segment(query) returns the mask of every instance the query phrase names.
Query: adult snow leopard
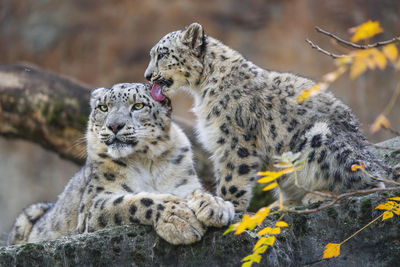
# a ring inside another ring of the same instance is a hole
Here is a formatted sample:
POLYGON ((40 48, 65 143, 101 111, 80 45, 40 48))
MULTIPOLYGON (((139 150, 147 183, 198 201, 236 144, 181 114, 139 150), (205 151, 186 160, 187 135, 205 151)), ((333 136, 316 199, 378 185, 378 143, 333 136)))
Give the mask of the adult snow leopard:
POLYGON ((171 108, 169 99, 159 102, 152 100, 149 92, 151 87, 147 84, 123 83, 107 88, 97 88, 92 91, 90 103, 91 107, 87 133, 87 161, 83 168, 73 176, 63 192, 55 203, 37 203, 26 208, 17 218, 8 239, 8 244, 15 244, 55 238, 76 233, 92 232, 108 226, 137 223, 151 225, 162 238, 173 244, 187 244, 200 240, 208 226, 220 227, 229 223, 234 214, 234 208, 232 204, 203 191, 194 169, 191 148, 189 141, 181 129, 171 121, 171 108))

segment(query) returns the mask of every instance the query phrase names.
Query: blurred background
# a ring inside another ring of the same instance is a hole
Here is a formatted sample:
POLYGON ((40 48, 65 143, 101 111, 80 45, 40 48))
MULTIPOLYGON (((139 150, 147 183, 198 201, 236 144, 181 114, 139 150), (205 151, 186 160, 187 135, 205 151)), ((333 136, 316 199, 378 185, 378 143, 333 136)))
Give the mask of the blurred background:
MULTIPOLYGON (((385 40, 400 35, 400 1, 394 0, 335 0, 305 0, 301 1, 287 0, 198 0, 194 1, 172 0, 121 0, 117 1, 101 0, 74 0, 62 1, 40 0, 0 0, 0 64, 28 62, 55 73, 70 76, 94 87, 108 87, 117 82, 145 82, 143 75, 149 59, 149 50, 162 36, 171 31, 180 29, 194 21, 201 23, 207 33, 242 53, 246 57, 263 68, 296 73, 317 80, 324 74, 335 69, 332 59, 312 49, 305 41, 306 36, 327 50, 341 54, 347 51, 331 43, 329 38, 315 32, 314 26, 319 26, 346 39, 351 38, 348 29, 370 20, 379 20, 385 32, 372 41, 385 40)), ((54 201, 72 175, 80 167, 36 145, 20 140, 0 138, 0 240, 5 237, 18 213, 28 204, 39 201, 54 201)), ((384 71, 368 72, 356 80, 349 80, 347 73, 329 89, 351 107, 362 122, 364 132, 371 141, 378 142, 394 136, 385 130, 372 135, 367 130, 389 101, 398 81, 392 69, 388 68, 384 71)), ((193 116, 189 111, 191 104, 191 98, 180 95, 173 99, 175 115, 193 123, 193 116)), ((398 102, 388 117, 394 129, 400 130, 400 106, 398 102)))

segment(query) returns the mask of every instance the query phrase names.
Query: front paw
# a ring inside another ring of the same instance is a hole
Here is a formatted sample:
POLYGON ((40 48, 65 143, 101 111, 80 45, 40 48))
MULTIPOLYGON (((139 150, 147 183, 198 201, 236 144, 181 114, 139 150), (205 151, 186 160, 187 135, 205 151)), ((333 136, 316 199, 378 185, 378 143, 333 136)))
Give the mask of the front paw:
POLYGON ((203 223, 207 226, 221 227, 227 225, 232 221, 235 214, 234 207, 232 203, 228 201, 225 201, 221 198, 210 194, 199 189, 196 189, 188 198, 188 206, 195 212, 197 219, 203 223))
POLYGON ((164 204, 162 212, 157 218, 154 224, 154 227, 158 235, 168 242, 175 245, 182 244, 190 244, 200 240, 206 231, 203 227, 201 222, 197 219, 193 212, 185 203, 179 202, 168 202, 164 204))

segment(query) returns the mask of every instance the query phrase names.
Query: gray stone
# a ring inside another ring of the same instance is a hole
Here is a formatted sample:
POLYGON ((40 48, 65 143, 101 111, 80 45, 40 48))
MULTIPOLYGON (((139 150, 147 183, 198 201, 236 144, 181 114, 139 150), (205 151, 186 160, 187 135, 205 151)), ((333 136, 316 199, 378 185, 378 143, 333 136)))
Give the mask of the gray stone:
MULTIPOLYGON (((253 234, 246 232, 237 236, 230 234, 223 236, 224 229, 210 229, 200 242, 187 246, 173 246, 158 237, 151 227, 139 225, 131 225, 105 229, 94 233, 64 237, 59 239, 6 247, 0 247, 0 266, 210 266, 240 266, 242 258, 251 253, 253 246, 257 240, 253 234)), ((275 266, 400 266, 400 217, 396 216, 383 222, 377 221, 341 246, 341 255, 337 258, 326 260, 321 260, 323 250, 327 243, 339 243, 383 212, 374 208, 390 196, 400 196, 400 190, 396 192, 383 192, 357 197, 352 197, 342 200, 339 204, 319 212, 310 214, 288 214, 283 218, 290 226, 279 235, 273 247, 268 249, 263 256, 260 264, 275 266)), ((386 161, 393 164, 398 163, 391 158, 399 156, 394 151, 399 149, 399 137, 379 145, 380 146, 394 147, 392 152, 388 149, 378 151, 386 161)), ((273 223, 278 217, 268 219, 264 224, 273 223)), ((308 208, 316 208, 317 204, 308 208)), ((307 207, 297 207, 302 210, 307 207)), ((237 215, 236 220, 240 219, 237 215)))

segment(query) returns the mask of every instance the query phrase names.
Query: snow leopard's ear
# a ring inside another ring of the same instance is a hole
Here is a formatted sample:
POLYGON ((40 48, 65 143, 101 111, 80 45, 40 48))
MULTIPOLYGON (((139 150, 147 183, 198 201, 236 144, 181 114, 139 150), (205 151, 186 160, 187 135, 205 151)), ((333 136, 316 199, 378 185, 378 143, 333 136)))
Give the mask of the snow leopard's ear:
POLYGON ((107 89, 103 87, 98 87, 100 88, 95 88, 91 90, 90 103, 90 105, 92 109, 96 108, 96 104, 101 95, 104 94, 105 90, 107 90, 107 89))
POLYGON ((191 49, 195 50, 196 52, 201 53, 203 48, 205 44, 205 39, 203 27, 198 23, 194 23, 190 24, 183 32, 182 39, 181 38, 182 43, 186 45, 191 49))

